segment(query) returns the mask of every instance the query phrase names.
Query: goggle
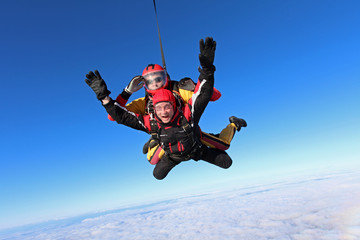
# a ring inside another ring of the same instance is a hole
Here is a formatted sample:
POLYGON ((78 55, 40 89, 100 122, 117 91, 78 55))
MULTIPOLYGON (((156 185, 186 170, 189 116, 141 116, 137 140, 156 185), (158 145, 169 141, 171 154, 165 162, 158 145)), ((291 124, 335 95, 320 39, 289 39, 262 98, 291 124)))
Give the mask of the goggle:
POLYGON ((173 104, 169 103, 163 106, 155 106, 155 110, 157 113, 165 111, 168 111, 172 109, 172 105, 173 104))
MULTIPOLYGON (((153 87, 151 88, 155 87, 151 85, 154 85, 156 83, 163 83, 163 86, 166 82, 166 72, 164 71, 159 71, 155 72, 149 73, 143 76, 145 80, 145 87, 150 88, 148 87, 153 87)), ((156 89, 152 89, 150 90, 154 90, 156 89)))
POLYGON ((145 80, 146 84, 146 85, 150 85, 155 82, 158 83, 163 81, 163 78, 159 76, 160 77, 157 77, 153 79, 145 80))

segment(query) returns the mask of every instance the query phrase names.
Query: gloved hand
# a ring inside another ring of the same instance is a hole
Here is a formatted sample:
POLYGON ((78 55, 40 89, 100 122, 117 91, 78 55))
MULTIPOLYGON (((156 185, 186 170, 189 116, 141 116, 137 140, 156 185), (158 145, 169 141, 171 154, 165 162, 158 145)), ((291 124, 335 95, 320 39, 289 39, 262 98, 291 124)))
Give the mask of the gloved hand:
POLYGON ((101 101, 102 100, 111 93, 107 88, 105 81, 102 78, 98 70, 93 71, 95 72, 90 71, 86 76, 85 82, 90 86, 95 93, 97 97, 97 99, 101 101))
POLYGON ((216 45, 216 41, 214 41, 212 37, 206 37, 205 41, 205 43, 203 39, 200 40, 200 51, 199 58, 201 67, 205 70, 211 70, 215 71, 215 67, 213 65, 215 53, 216 45))
POLYGON ((151 136, 149 140, 145 144, 143 148, 143 153, 146 154, 147 154, 147 158, 150 163, 150 164, 154 165, 158 163, 163 156, 164 156, 165 152, 160 145, 159 140, 156 138, 152 136, 151 136))
POLYGON ((188 77, 185 77, 180 80, 178 85, 180 89, 182 89, 190 91, 194 91, 196 86, 192 79, 188 77))
POLYGON ((126 92, 130 94, 131 94, 141 89, 142 88, 145 81, 144 77, 140 75, 132 78, 132 79, 125 89, 126 92))
POLYGON ((157 145, 159 145, 159 140, 156 139, 151 136, 149 140, 144 144, 143 149, 143 154, 149 153, 148 152, 148 150, 156 146, 157 145))

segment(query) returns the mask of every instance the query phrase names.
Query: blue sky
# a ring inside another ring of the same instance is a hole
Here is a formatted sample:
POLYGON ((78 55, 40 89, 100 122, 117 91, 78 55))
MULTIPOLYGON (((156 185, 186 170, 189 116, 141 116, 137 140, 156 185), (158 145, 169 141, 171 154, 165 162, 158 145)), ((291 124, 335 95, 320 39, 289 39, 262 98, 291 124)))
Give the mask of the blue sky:
MULTIPOLYGON (((104 110, 84 81, 85 73, 98 68, 115 98, 134 75, 138 75, 149 62, 162 64, 152 1, 40 1, 4 0, 0 17, 1 43, 0 47, 1 81, 0 95, 1 101, 0 144, 1 148, 0 187, 0 229, 19 225, 115 208, 129 204, 205 190, 209 187, 227 185, 227 181, 238 179, 242 183, 269 175, 286 174, 306 169, 359 165, 360 121, 360 48, 359 15, 360 5, 358 1, 180 1, 157 0, 158 15, 168 71, 174 80, 187 76, 197 79, 199 39, 211 36, 217 41, 215 86, 224 94, 219 101, 209 104, 200 123, 203 131, 218 132, 228 123, 228 117, 234 115, 246 119, 249 126, 236 135, 228 152, 235 162, 230 169, 224 170, 203 162, 187 162, 176 167, 165 180, 159 181, 152 177, 152 168, 140 150, 149 136, 108 121, 104 110)), ((144 90, 140 90, 132 98, 142 97, 144 90)))

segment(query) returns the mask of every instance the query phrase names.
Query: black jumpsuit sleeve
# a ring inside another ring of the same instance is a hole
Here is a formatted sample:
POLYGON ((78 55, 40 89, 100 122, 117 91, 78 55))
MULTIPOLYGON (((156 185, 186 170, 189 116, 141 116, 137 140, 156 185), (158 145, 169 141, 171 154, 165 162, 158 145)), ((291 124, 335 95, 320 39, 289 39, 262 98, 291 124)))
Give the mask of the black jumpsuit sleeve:
POLYGON ((111 98, 111 100, 108 104, 104 105, 103 105, 106 110, 111 117, 119 124, 121 124, 130 127, 134 129, 143 131, 149 133, 149 132, 145 126, 144 121, 144 119, 142 115, 138 115, 134 113, 127 110, 126 108, 122 107, 117 103, 113 100, 111 98))
POLYGON ((192 121, 194 125, 198 125, 200 119, 207 105, 210 100, 213 93, 214 85, 214 72, 210 71, 206 71, 206 72, 199 68, 200 74, 197 85, 199 85, 193 95, 191 101, 190 108, 191 106, 192 121))

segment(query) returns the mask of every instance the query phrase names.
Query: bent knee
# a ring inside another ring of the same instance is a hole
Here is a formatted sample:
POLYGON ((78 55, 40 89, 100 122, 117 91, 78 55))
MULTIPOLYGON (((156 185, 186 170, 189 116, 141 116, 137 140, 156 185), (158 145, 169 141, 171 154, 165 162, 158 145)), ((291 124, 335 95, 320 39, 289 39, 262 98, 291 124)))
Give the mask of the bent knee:
POLYGON ((158 180, 163 180, 167 175, 167 173, 164 173, 160 171, 155 171, 154 169, 153 174, 153 176, 158 180))

